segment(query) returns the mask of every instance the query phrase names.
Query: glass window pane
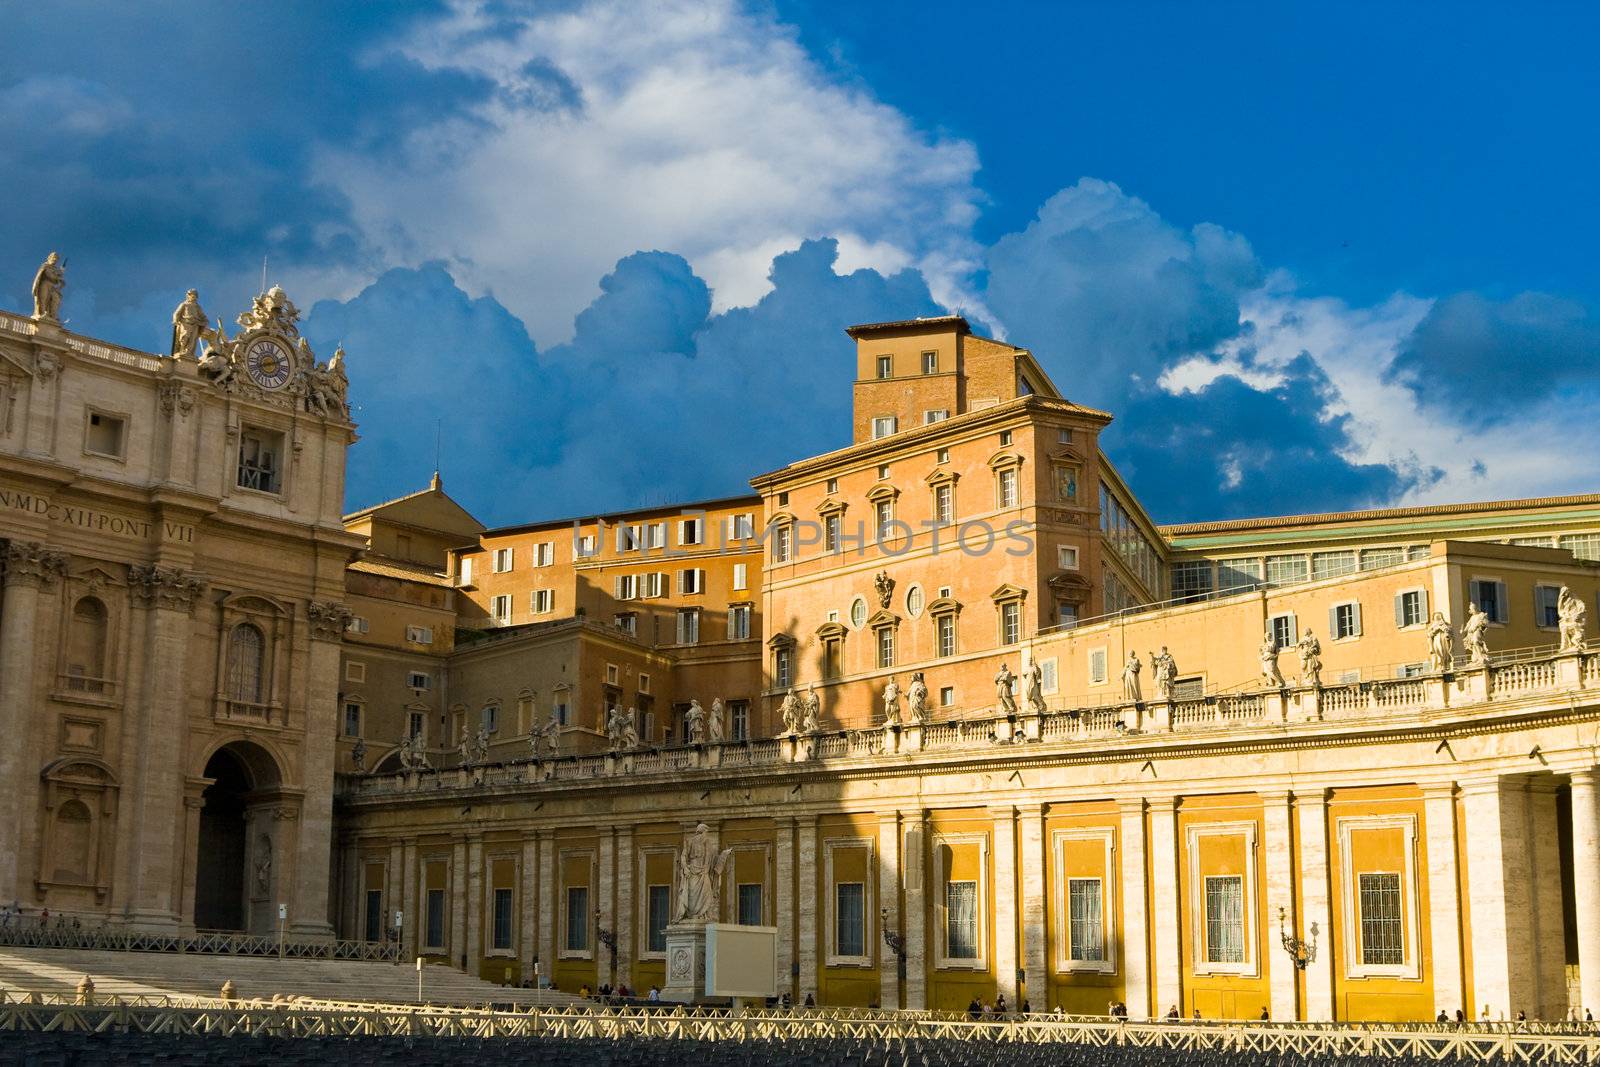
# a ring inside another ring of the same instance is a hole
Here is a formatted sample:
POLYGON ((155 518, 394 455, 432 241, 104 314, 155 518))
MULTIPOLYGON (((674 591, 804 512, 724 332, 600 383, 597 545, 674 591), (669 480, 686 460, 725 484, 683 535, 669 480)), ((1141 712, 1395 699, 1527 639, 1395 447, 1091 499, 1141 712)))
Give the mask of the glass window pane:
POLYGON ((666 952, 666 928, 669 922, 670 896, 670 885, 649 885, 647 889, 647 950, 651 952, 666 952))
POLYGON ((1206 878, 1206 912, 1206 960, 1212 963, 1236 964, 1245 963, 1243 927, 1243 885, 1241 876, 1211 876, 1206 878))
POLYGON ((836 886, 836 952, 839 956, 860 957, 865 955, 864 889, 863 883, 841 883, 836 886))
POLYGON ((1101 879, 1092 878, 1069 878, 1069 958, 1074 961, 1089 962, 1103 962, 1105 957, 1101 879))
POLYGON ((946 942, 948 959, 978 959, 977 918, 977 886, 974 881, 951 882, 946 885, 946 942))
POLYGON ((585 951, 588 947, 588 887, 567 887, 566 948, 570 951, 585 951))
POLYGON ((1401 966, 1405 964, 1400 878, 1398 873, 1384 872, 1380 873, 1360 873, 1358 881, 1363 964, 1381 966, 1401 966))

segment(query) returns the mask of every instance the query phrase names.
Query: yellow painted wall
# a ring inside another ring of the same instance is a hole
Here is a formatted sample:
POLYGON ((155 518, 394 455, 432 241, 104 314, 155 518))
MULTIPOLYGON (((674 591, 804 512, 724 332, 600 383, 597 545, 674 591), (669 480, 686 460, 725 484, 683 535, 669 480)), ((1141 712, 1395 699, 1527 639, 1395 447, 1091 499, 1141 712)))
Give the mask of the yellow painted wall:
POLYGON ((1269 1001, 1269 975, 1272 962, 1268 955, 1264 906, 1266 887, 1260 804, 1256 796, 1232 796, 1184 798, 1178 812, 1181 899, 1180 912, 1184 1001, 1182 1011, 1186 1017, 1198 1010, 1202 1018, 1256 1018, 1269 1001), (1205 961, 1204 880, 1207 876, 1239 875, 1245 879, 1246 961, 1251 974, 1215 973, 1205 961), (1235 823, 1253 825, 1256 845, 1253 854, 1244 831, 1230 828, 1217 834, 1204 833, 1192 849, 1189 828, 1202 828, 1235 823))

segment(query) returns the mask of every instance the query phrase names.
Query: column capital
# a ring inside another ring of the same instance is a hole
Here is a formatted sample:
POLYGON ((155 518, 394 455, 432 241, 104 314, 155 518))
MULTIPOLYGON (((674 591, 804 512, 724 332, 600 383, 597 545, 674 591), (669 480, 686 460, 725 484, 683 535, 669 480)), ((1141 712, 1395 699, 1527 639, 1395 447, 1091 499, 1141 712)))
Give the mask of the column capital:
POLYGON ((1008 804, 993 805, 989 806, 988 810, 993 818, 1011 820, 1015 818, 1017 814, 1017 809, 1015 805, 1007 803, 1008 804))
POLYGON ((9 586, 30 586, 38 588, 51 586, 55 579, 65 574, 67 555, 37 542, 11 540, 7 542, 0 556, 4 566, 4 585, 9 586))
POLYGON ((1594 789, 1597 783, 1597 775, 1600 775, 1600 769, 1591 766, 1574 770, 1569 773, 1569 784, 1574 787, 1594 789))
POLYGON ((339 642, 354 613, 345 604, 334 601, 310 601, 305 605, 310 626, 310 636, 315 640, 339 642))
POLYGON ((1419 786, 1424 799, 1454 799, 1458 784, 1454 781, 1445 782, 1425 783, 1419 786))
POLYGON ((1471 779, 1457 783, 1463 796, 1480 796, 1493 794, 1498 795, 1502 787, 1501 778, 1497 777, 1471 779))
POLYGON ((1145 797, 1144 799, 1151 813, 1165 813, 1175 811, 1178 803, 1178 797, 1169 795, 1167 796, 1145 797))
POLYGON ((1258 789, 1256 792, 1264 808, 1270 806, 1287 806, 1292 795, 1290 790, 1284 787, 1258 789))
POLYGON ((1119 814, 1123 817, 1135 816, 1142 817, 1145 810, 1145 797, 1133 797, 1117 799, 1119 814))
POLYGON ((205 577, 158 564, 135 564, 129 569, 128 581, 135 602, 144 607, 176 610, 192 613, 196 599, 209 583, 205 577))
POLYGON ((1044 803, 1034 802, 1019 804, 1015 806, 1016 814, 1019 820, 1042 818, 1045 807, 1044 803))

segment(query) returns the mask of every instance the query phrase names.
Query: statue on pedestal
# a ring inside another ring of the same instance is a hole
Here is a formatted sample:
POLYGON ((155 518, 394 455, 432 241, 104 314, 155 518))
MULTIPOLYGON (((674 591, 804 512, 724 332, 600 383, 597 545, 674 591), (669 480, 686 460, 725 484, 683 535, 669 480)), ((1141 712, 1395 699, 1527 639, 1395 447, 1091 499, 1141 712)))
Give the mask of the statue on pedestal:
POLYGON ((606 712, 606 729, 608 748, 614 752, 620 750, 623 746, 624 732, 627 724, 625 715, 621 706, 611 706, 606 712))
POLYGON ((554 759, 559 753, 559 741, 561 725, 556 713, 552 712, 550 718, 543 724, 536 727, 529 737, 530 746, 533 757, 537 759, 540 754, 541 747, 547 747, 550 756, 554 759))
POLYGON ((705 717, 705 711, 696 699, 692 698, 684 717, 686 741, 691 744, 700 744, 703 740, 705 717))
POLYGON ((33 319, 58 323, 63 291, 65 286, 64 263, 56 252, 52 251, 38 270, 32 285, 32 294, 34 307, 33 319))
POLYGON ((725 715, 723 702, 720 697, 713 700, 707 721, 708 740, 713 743, 722 743, 725 739, 725 715))
POLYGON ((1279 646, 1275 635, 1269 631, 1265 636, 1259 652, 1264 687, 1272 689, 1283 689, 1285 684, 1278 665, 1279 646))
POLYGON ((1452 668, 1454 656, 1454 628, 1442 612, 1435 612, 1428 628, 1431 670, 1442 674, 1452 668))
POLYGON ((1165 645, 1158 653, 1151 653, 1152 667, 1158 698, 1165 701, 1171 701, 1177 674, 1177 664, 1165 645))
POLYGON ((1007 664, 1003 663, 995 677, 997 708, 999 714, 1009 717, 1015 716, 1017 712, 1017 706, 1014 692, 1016 677, 1010 670, 1007 664))
POLYGON ((1140 676, 1142 665, 1137 653, 1130 651, 1122 673, 1123 689, 1124 700, 1135 703, 1142 702, 1142 696, 1140 682, 1140 676))
POLYGON ((1309 627, 1296 645, 1300 662, 1301 684, 1305 686, 1321 687, 1320 673, 1322 665, 1320 658, 1321 648, 1319 639, 1315 638, 1309 627))
POLYGON ((912 680, 908 690, 908 705, 911 722, 920 725, 926 724, 930 718, 930 710, 928 704, 928 688, 925 683, 923 672, 917 672, 912 675, 912 680))
POLYGON ((672 922, 676 924, 696 924, 717 922, 719 917, 719 887, 731 850, 725 848, 719 852, 710 836, 709 827, 703 822, 697 825, 685 842, 676 864, 677 886, 677 905, 672 922))
POLYGON ((363 738, 358 738, 356 743, 352 750, 351 755, 352 766, 355 771, 364 772, 365 768, 364 764, 367 752, 365 742, 363 738))
POLYGON ((800 731, 807 734, 813 734, 819 732, 820 706, 820 699, 815 692, 814 683, 808 685, 808 689, 801 703, 801 712, 800 731))
POLYGON ((1470 603, 1466 622, 1462 632, 1463 643, 1471 667, 1487 666, 1489 655, 1486 639, 1486 632, 1489 621, 1487 613, 1483 612, 1476 603, 1470 603))
POLYGON ((799 699, 792 686, 786 693, 780 705, 780 713, 784 734, 793 735, 800 731, 801 708, 799 699))
POLYGON ((883 692, 885 726, 900 725, 900 690, 892 675, 885 686, 883 692))
POLYGON ((171 357, 181 359, 194 359, 198 342, 209 333, 208 320, 198 301, 197 290, 190 288, 187 292, 184 300, 173 312, 172 325, 171 357))
POLYGON ((1033 659, 1028 666, 1025 699, 1030 710, 1033 714, 1042 716, 1048 712, 1043 692, 1043 676, 1042 667, 1038 659, 1033 659))
POLYGON ((638 716, 635 708, 629 706, 622 721, 621 742, 624 751, 634 751, 640 746, 640 737, 638 731, 638 716))
POLYGON ((1582 652, 1586 650, 1586 625, 1587 609, 1583 600, 1573 595, 1569 587, 1562 586, 1558 598, 1557 609, 1559 622, 1560 644, 1560 652, 1565 653, 1582 652))

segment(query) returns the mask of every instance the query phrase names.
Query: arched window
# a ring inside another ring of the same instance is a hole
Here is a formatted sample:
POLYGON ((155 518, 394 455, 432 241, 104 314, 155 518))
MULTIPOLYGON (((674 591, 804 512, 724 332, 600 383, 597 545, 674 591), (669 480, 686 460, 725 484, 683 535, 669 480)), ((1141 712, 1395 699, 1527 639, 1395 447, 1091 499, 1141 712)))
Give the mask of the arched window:
POLYGON ((84 802, 74 799, 61 804, 55 813, 53 850, 54 862, 53 880, 82 884, 90 880, 91 868, 92 816, 84 802))
POLYGON ((78 600, 73 608, 69 630, 65 668, 68 688, 81 691, 100 692, 104 684, 108 627, 108 613, 103 603, 95 597, 87 596, 78 600))
POLYGON ((230 633, 228 655, 228 698, 234 701, 252 704, 263 704, 264 640, 261 630, 248 622, 236 626, 230 633))

